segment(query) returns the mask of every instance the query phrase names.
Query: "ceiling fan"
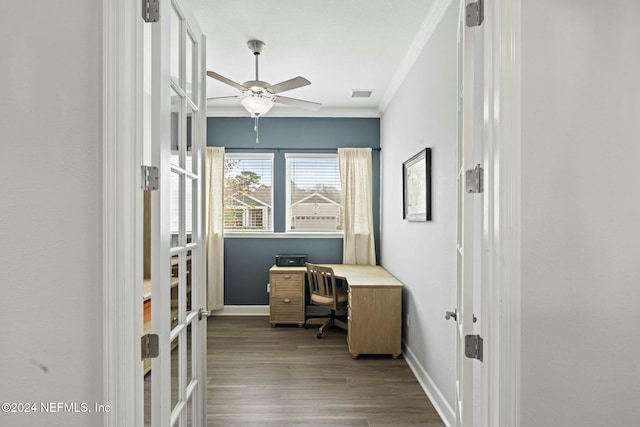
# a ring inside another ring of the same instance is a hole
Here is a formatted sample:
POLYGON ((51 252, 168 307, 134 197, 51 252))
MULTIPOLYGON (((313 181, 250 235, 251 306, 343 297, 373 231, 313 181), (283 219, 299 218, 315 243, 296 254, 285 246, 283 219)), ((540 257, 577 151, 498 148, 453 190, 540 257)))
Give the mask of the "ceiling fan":
POLYGON ((313 102, 287 97, 281 96, 280 93, 290 90, 306 86, 310 84, 309 80, 299 76, 273 85, 259 79, 259 56, 265 46, 264 42, 257 40, 250 40, 247 44, 248 48, 252 51, 255 57, 255 79, 239 84, 219 74, 212 71, 207 71, 208 76, 221 82, 231 86, 241 91, 240 95, 223 97, 209 98, 214 100, 228 98, 238 98, 245 109, 250 113, 251 117, 255 118, 256 143, 258 143, 258 118, 264 115, 272 108, 275 103, 317 111, 321 107, 320 103, 313 102))

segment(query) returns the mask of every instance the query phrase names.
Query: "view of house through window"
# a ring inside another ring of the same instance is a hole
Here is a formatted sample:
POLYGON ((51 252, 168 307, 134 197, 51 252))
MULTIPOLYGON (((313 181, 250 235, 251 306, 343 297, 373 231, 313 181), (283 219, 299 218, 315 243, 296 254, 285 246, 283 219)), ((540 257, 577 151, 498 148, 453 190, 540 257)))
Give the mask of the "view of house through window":
POLYGON ((228 231, 273 231, 273 154, 269 153, 247 154, 226 153, 225 157, 224 172, 224 229, 228 231))
POLYGON ((273 231, 273 191, 286 191, 286 232, 342 232, 344 225, 344 217, 339 166, 337 154, 286 153, 286 188, 273 189, 273 153, 226 153, 224 171, 224 230, 234 232, 266 232, 273 231))
POLYGON ((340 174, 337 154, 285 153, 286 163, 286 180, 287 232, 331 232, 342 231, 344 227, 340 174))

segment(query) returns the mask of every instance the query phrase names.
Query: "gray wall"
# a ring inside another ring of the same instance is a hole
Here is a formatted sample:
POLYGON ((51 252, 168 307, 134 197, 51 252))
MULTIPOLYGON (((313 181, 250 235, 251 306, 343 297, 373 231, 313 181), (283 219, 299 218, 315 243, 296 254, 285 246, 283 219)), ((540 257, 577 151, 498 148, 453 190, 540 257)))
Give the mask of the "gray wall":
POLYGON ((416 367, 414 371, 432 393, 433 401, 443 417, 452 422, 455 397, 455 328, 452 322, 444 320, 444 312, 456 306, 456 198, 457 38, 457 2, 453 1, 397 93, 381 118, 382 190, 381 265, 405 284, 403 295, 404 324, 403 337, 406 348, 405 356, 416 367), (402 163, 425 147, 432 148, 432 222, 406 222, 402 216, 402 163))
MULTIPOLYGON (((225 237, 225 305, 268 305, 266 288, 269 268, 274 264, 276 253, 307 253, 310 261, 323 263, 342 262, 342 238, 288 238, 282 234, 285 230, 285 164, 284 153, 316 149, 320 152, 335 152, 340 147, 363 147, 380 148, 380 120, 376 118, 287 118, 265 117, 259 120, 260 143, 255 144, 254 121, 248 117, 231 118, 227 117, 209 117, 207 124, 207 146, 222 146, 230 152, 274 152, 274 231, 281 234, 271 237, 225 237)), ((380 185, 380 151, 372 151, 373 175, 374 230, 377 254, 379 259, 380 185)))
POLYGON ((640 321, 640 207, 638 167, 640 156, 640 87, 637 80, 640 75, 640 40, 636 19, 640 14, 640 3, 632 0, 613 0, 604 2, 565 0, 523 0, 522 5, 522 71, 522 294, 521 407, 522 427, 608 426, 635 427, 640 425, 640 343, 637 338, 640 321))
MULTIPOLYGON (((16 0, 3 1, 0 16, 0 48, 3 64, 0 69, 0 148, 0 178, 3 183, 0 187, 0 269, 2 275, 0 279, 0 402, 64 402, 111 403, 103 401, 102 224, 102 1, 71 0, 60 2, 38 2, 36 14, 33 3, 16 0)), ((94 413, 0 413, 0 426, 102 426, 102 416, 94 413)))

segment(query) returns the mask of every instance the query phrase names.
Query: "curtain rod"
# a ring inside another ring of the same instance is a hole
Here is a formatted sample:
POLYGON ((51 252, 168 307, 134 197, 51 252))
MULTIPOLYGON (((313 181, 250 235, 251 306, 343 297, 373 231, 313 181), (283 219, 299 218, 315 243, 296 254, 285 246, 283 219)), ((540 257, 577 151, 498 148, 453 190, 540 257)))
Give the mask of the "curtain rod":
MULTIPOLYGON (((306 147, 302 148, 291 148, 269 147, 248 147, 244 148, 238 147, 224 147, 226 151, 245 151, 252 150, 275 151, 279 152, 282 151, 337 151, 337 148, 310 148, 306 147)), ((381 151, 381 148, 371 148, 371 151, 381 151)), ((369 148, 371 147, 362 147, 365 148, 369 148)))

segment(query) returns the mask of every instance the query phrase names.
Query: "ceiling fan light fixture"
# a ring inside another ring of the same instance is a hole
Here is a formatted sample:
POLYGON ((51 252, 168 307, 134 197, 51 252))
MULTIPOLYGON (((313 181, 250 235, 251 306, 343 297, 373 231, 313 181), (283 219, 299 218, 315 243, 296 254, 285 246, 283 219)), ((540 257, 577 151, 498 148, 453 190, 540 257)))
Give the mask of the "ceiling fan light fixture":
POLYGON ((272 108, 274 103, 271 99, 267 97, 257 96, 248 96, 241 99, 241 103, 246 110, 250 113, 252 117, 257 117, 261 116, 265 114, 272 108))

